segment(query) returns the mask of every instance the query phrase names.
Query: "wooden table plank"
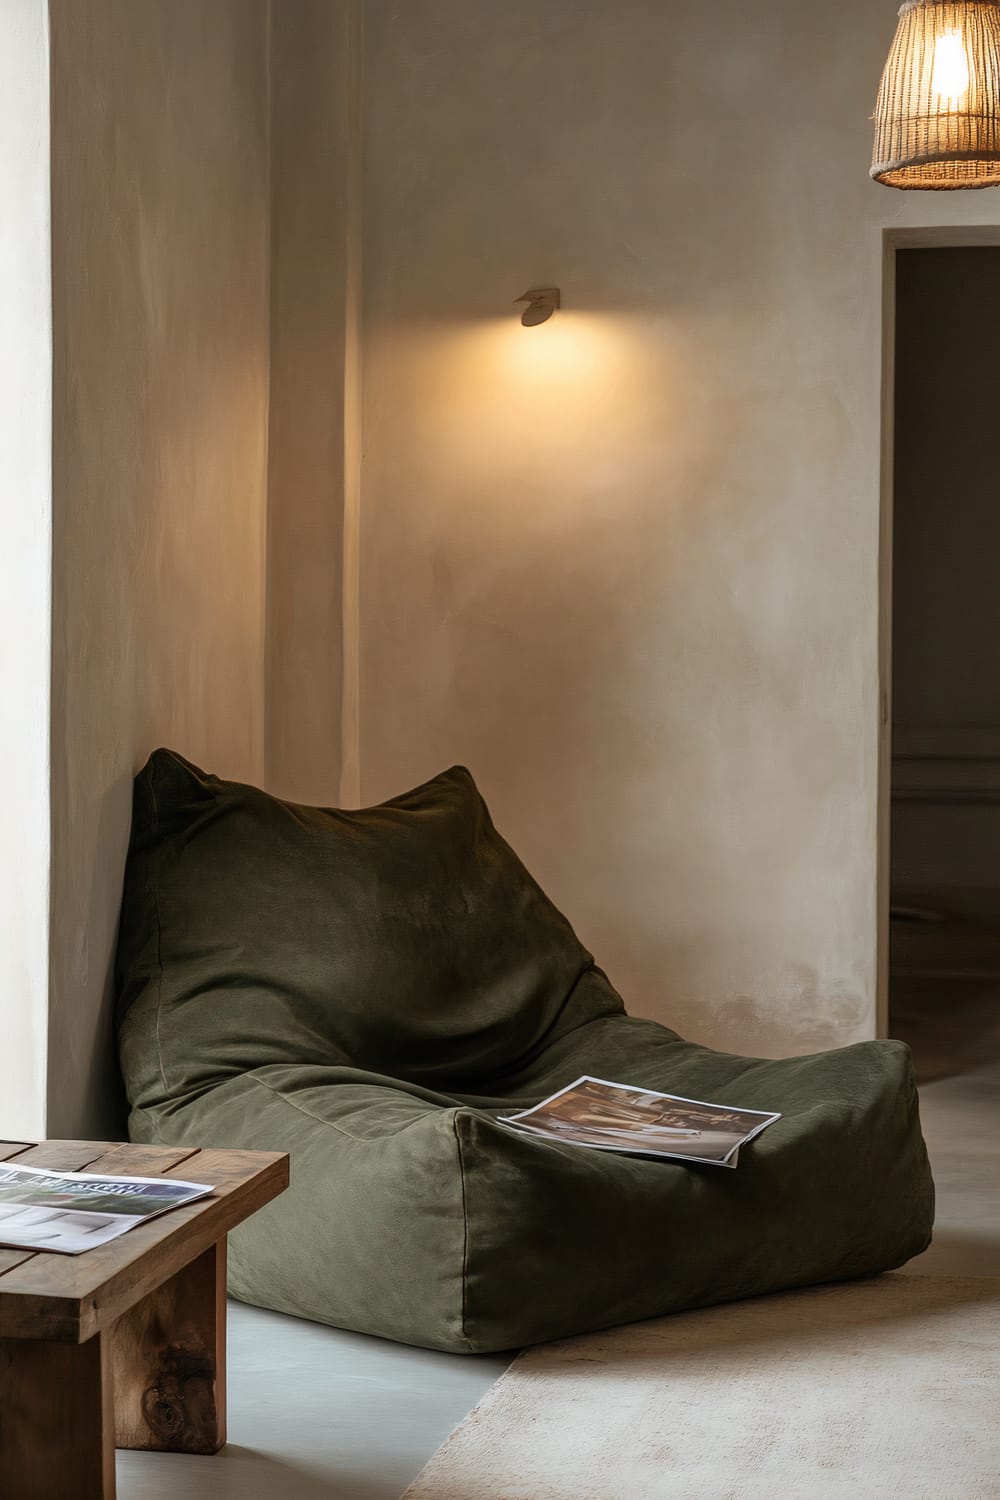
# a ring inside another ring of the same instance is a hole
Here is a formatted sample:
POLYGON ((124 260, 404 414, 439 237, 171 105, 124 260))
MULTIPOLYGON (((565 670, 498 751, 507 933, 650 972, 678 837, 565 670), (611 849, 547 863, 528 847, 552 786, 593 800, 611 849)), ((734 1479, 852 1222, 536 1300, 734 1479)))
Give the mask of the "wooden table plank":
POLYGON ((200 1154, 200 1147, 179 1147, 150 1146, 137 1144, 122 1144, 115 1147, 88 1165, 86 1172, 99 1175, 134 1176, 152 1177, 162 1175, 200 1154))
POLYGON ((36 1143, 24 1142, 0 1141, 0 1161, 4 1161, 9 1160, 15 1157, 20 1153, 27 1150, 36 1143))
POLYGON ((111 1151, 121 1146, 120 1142, 98 1141, 51 1140, 27 1147, 16 1156, 16 1165, 70 1172, 82 1171, 111 1151))
POLYGON ((14 1248, 0 1247, 0 1276, 30 1258, 38 1252, 14 1248))
POLYGON ((114 1241, 77 1257, 42 1252, 0 1275, 0 1337, 39 1338, 80 1343, 112 1324, 123 1312, 222 1238, 230 1229, 282 1192, 288 1183, 289 1168, 286 1154, 228 1150, 199 1152, 195 1174, 188 1159, 162 1175, 183 1177, 214 1184, 212 1196, 162 1214, 114 1241))

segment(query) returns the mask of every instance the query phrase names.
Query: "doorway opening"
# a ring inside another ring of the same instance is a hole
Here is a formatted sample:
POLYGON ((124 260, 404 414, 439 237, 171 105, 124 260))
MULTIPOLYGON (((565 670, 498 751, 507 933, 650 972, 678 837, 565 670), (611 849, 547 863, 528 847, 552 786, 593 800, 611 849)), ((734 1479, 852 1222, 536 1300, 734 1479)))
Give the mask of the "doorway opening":
POLYGON ((920 1082, 961 1074, 984 1063, 1000 1062, 1000 454, 1000 231, 971 232, 972 243, 959 241, 957 232, 900 235, 887 243, 887 467, 883 570, 883 685, 893 684, 883 699, 887 753, 883 757, 883 876, 888 938, 882 949, 888 1032, 912 1045, 920 1082))

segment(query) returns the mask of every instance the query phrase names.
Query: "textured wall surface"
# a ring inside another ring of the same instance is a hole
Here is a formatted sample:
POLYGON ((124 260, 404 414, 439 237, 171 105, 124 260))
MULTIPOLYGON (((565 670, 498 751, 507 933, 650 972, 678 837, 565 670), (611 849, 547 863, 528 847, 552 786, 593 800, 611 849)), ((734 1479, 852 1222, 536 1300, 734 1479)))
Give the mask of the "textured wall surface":
POLYGON ((115 1107, 108 985, 134 771, 157 744, 170 744, 224 775, 259 779, 263 773, 264 569, 268 339, 267 16, 266 0, 104 0, 98 5, 52 0, 52 168, 54 373, 52 817, 53 821, 49 1133, 108 1130, 115 1107))
POLYGON ((340 751, 343 497, 345 454, 345 361, 349 296, 351 108, 355 0, 284 0, 273 8, 271 63, 271 335, 269 477, 267 762, 269 784, 276 793, 304 802, 337 803, 340 789, 340 751))
POLYGON ((49 134, 47 8, 43 0, 8 0, 0 9, 0 175, 5 200, 0 222, 0 556, 4 573, 0 595, 0 772, 5 790, 0 868, 0 1139, 43 1133, 45 1110, 49 856, 48 760, 51 510, 51 349, 49 233, 49 134))
POLYGON ((370 0, 367 17, 365 476, 362 545, 362 792, 370 802, 461 760, 474 769, 499 823, 622 989, 629 1007, 721 1047, 787 1054, 872 1036, 875 1024, 879 494, 882 231, 887 225, 989 221, 1000 216, 995 194, 901 195, 869 183, 870 111, 895 17, 865 0, 828 8, 791 3, 666 6, 658 0, 439 0, 370 0), (540 330, 521 330, 509 303, 529 284, 561 284, 566 311, 540 330))

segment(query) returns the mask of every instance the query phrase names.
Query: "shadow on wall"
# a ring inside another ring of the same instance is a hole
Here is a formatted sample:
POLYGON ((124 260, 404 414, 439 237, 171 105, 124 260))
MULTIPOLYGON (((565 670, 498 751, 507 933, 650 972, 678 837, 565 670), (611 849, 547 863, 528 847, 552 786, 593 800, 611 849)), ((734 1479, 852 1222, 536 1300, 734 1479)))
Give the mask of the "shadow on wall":
POLYGON ((73 891, 88 893, 81 924, 71 930, 54 924, 51 933, 50 1067, 47 1133, 52 1138, 75 1137, 84 1128, 98 1139, 127 1140, 128 1107, 117 1059, 113 967, 132 799, 132 776, 119 776, 104 790, 94 821, 95 836, 92 845, 71 836, 76 811, 64 796, 55 804, 65 811, 70 826, 55 830, 63 852, 54 863, 53 911, 60 911, 58 882, 69 881, 73 891), (89 870, 81 862, 91 856, 89 870))

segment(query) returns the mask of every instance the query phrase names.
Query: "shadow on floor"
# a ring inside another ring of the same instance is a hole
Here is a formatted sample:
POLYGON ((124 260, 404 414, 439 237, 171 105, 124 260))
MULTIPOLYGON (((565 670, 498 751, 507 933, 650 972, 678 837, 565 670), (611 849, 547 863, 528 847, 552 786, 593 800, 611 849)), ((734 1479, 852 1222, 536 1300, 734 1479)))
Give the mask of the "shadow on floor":
POLYGON ((945 1229, 935 1231, 932 1245, 928 1251, 909 1262, 905 1268, 906 1274, 943 1276, 991 1277, 1000 1279, 1000 1240, 993 1234, 962 1233, 945 1229))
POLYGON ((890 1034, 911 1046, 919 1085, 946 1078, 957 1077, 992 1060, 1000 1060, 1000 978, 930 976, 921 977, 905 976, 892 978, 890 993, 890 1034))
POLYGON ((119 1500, 176 1500, 179 1495, 211 1497, 215 1500, 385 1500, 399 1496, 398 1484, 388 1488, 379 1478, 351 1472, 338 1473, 335 1466, 308 1468, 245 1446, 231 1444, 211 1458, 164 1454, 118 1453, 117 1462, 119 1500))
MULTIPOLYGON (((607 1336, 616 1344, 612 1363, 640 1371, 648 1365, 662 1370, 666 1379, 671 1375, 669 1346, 664 1344, 664 1330, 674 1329, 680 1362, 690 1361, 695 1330, 699 1359, 721 1358, 738 1349, 750 1361, 757 1359, 771 1346, 780 1345, 792 1352, 801 1345, 820 1350, 825 1342, 840 1344, 854 1332, 862 1344, 879 1339, 879 1329, 973 1305, 995 1312, 1000 1306, 1000 1279, 985 1276, 971 1277, 890 1273, 886 1275, 729 1302, 632 1325, 635 1338, 619 1340, 620 1330, 611 1329, 607 1336)), ((549 1378, 579 1379, 580 1367, 569 1358, 561 1372, 557 1367, 549 1378)), ((590 1350, 602 1335, 586 1335, 579 1343, 582 1351, 590 1350)), ((577 1340, 567 1340, 563 1346, 570 1357, 577 1340)))

